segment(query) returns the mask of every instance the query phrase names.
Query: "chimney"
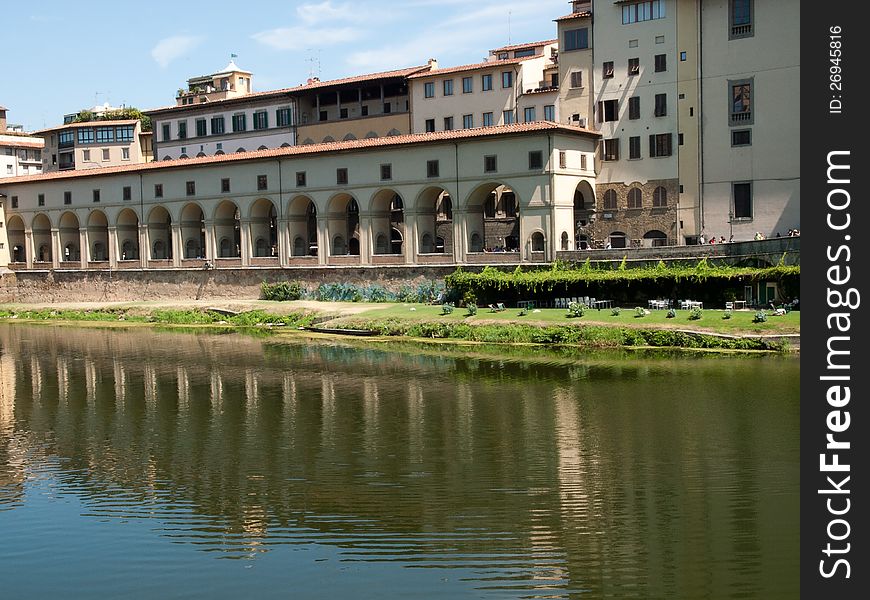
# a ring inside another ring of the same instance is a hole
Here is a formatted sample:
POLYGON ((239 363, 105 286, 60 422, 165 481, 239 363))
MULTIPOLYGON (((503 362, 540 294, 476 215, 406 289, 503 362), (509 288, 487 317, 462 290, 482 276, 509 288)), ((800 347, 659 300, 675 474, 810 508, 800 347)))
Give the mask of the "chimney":
POLYGON ((435 70, 438 69, 438 63, 437 59, 433 58, 429 58, 431 59, 428 59, 427 63, 431 70, 435 70))

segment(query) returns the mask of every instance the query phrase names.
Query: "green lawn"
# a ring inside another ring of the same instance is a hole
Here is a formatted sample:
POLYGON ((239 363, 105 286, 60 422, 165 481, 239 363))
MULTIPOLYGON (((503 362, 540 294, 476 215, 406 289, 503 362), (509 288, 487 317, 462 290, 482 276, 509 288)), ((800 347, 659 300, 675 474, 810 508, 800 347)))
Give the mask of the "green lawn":
POLYGON ((655 310, 643 317, 636 317, 633 308, 623 308, 618 316, 612 315, 610 309, 587 310, 582 318, 568 318, 566 309, 533 309, 522 317, 518 308, 510 308, 500 312, 491 312, 488 307, 481 307, 475 316, 468 316, 465 308, 456 308, 450 315, 442 315, 441 305, 409 304, 396 304, 386 308, 381 305, 371 305, 372 309, 360 313, 355 317, 381 320, 385 318, 422 321, 438 320, 473 323, 492 321, 513 322, 540 322, 550 324, 598 324, 647 327, 656 326, 710 331, 727 334, 752 333, 783 334, 800 332, 800 311, 793 311, 783 316, 771 316, 768 312, 768 321, 754 324, 755 310, 734 311, 730 319, 723 319, 724 310, 704 310, 700 320, 689 320, 690 310, 676 310, 676 318, 666 318, 668 310, 655 310))

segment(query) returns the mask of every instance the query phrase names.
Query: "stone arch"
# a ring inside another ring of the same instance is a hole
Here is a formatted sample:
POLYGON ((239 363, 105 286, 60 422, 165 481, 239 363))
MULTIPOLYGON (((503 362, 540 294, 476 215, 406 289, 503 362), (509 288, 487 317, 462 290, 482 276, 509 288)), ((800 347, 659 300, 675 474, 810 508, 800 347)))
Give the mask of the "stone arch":
POLYGON ((214 215, 214 229, 215 239, 218 243, 217 258, 237 258, 241 256, 240 210, 232 200, 224 200, 216 207, 214 215))
POLYGON ((39 262, 52 262, 53 258, 52 251, 51 226, 51 222, 48 216, 42 212, 33 217, 31 227, 32 231, 33 245, 35 252, 34 261, 39 262))
POLYGON ((173 255, 172 220, 169 212, 162 204, 154 207, 149 211, 147 221, 148 237, 150 245, 150 260, 162 260, 171 259, 173 255))
POLYGON ((588 240, 591 233, 591 224, 595 218, 596 214, 596 202, 594 189, 587 180, 581 180, 575 188, 573 203, 573 213, 575 249, 587 249, 589 246, 588 240))
POLYGON ((267 147, 268 146, 262 145, 258 147, 258 151, 266 150, 269 148, 267 147))
POLYGON ((369 131, 364 137, 366 139, 378 138, 379 137, 377 133, 373 131, 369 131))
POLYGON ((165 161, 169 161, 173 160, 171 156, 167 155, 165 155, 162 160, 165 161))
POLYGON ((200 158, 208 156, 205 153, 201 151, 196 154, 196 158, 200 158))
POLYGON ((567 232, 563 231, 560 237, 560 248, 563 252, 569 250, 569 236, 567 232))
POLYGON ((89 253, 88 260, 96 262, 108 261, 108 248, 109 244, 108 229, 108 219, 104 212, 100 210, 92 210, 88 216, 87 225, 87 245, 89 253))
POLYGON ((343 137, 343 141, 350 141, 357 140, 357 137, 352 133, 348 133, 343 137))
POLYGON ((542 231, 534 231, 531 235, 529 239, 530 243, 530 248, 532 252, 544 252, 545 248, 545 237, 542 231))
POLYGON ((247 150, 243 147, 238 147, 235 152, 238 153, 245 153, 246 151, 247 150))
POLYGON ((13 215, 8 218, 6 225, 8 240, 10 247, 10 261, 14 263, 25 263, 27 253, 25 245, 26 241, 24 220, 18 215, 13 215))
POLYGON ((405 226, 404 219, 404 202, 400 194, 390 188, 384 188, 374 193, 370 202, 370 206, 372 237, 375 242, 374 254, 402 254, 405 226), (399 233, 399 243, 394 243, 395 237, 392 232, 395 228, 399 233))
POLYGON ((75 262, 79 261, 81 257, 80 250, 80 244, 79 219, 72 211, 66 211, 61 215, 58 225, 59 233, 60 257, 60 261, 75 262))
POLYGON ((667 234, 659 230, 650 230, 643 234, 644 243, 643 241, 644 246, 657 247, 668 246, 668 239, 667 234))
POLYGON ((317 256, 319 248, 317 230, 317 208, 315 202, 309 197, 302 194, 291 199, 288 208, 289 231, 292 241, 292 256, 317 256))
POLYGON ((180 223, 182 235, 183 253, 183 258, 205 258, 205 236, 204 213, 200 205, 194 202, 191 202, 182 207, 180 223))
POLYGON ((443 186, 430 186, 423 189, 417 196, 415 200, 415 205, 417 212, 417 225, 420 238, 420 246, 419 250, 420 254, 453 252, 453 203, 450 194, 443 186), (429 243, 424 242, 424 237, 429 234, 429 243), (436 242, 439 238, 443 241, 440 245, 436 242))
POLYGON ((283 148, 287 148, 292 147, 290 146, 292 145, 287 142, 283 142, 280 147, 283 148))
POLYGON ((253 203, 250 210, 250 236, 253 241, 253 257, 278 257, 278 244, 277 211, 275 204, 269 198, 260 198, 253 203))
POLYGON ((469 232, 476 231, 483 237, 481 250, 471 250, 472 244, 469 236, 469 251, 518 251, 520 238, 520 200, 514 190, 502 182, 492 181, 479 184, 465 199, 467 228, 469 232))
POLYGON ((324 143, 328 143, 335 142, 335 139, 331 136, 328 135, 324 137, 322 141, 324 143))
POLYGON ((124 208, 118 215, 116 222, 116 233, 118 248, 120 249, 119 260, 123 261, 130 260, 128 261, 138 260, 140 255, 139 240, 139 218, 135 211, 129 208, 124 208))
POLYGON ((353 196, 345 192, 341 192, 334 195, 328 202, 328 228, 330 236, 333 242, 340 239, 343 243, 337 246, 334 242, 331 249, 331 255, 336 256, 343 254, 358 255, 360 251, 359 204, 353 196), (340 252, 343 247, 345 252, 340 252))
POLYGON ((628 236, 624 232, 620 231, 614 231, 609 234, 607 241, 608 245, 609 243, 609 247, 614 249, 619 248, 628 248, 628 236))
POLYGON ((394 128, 393 128, 388 131, 386 135, 389 136, 397 136, 402 135, 400 131, 394 128))

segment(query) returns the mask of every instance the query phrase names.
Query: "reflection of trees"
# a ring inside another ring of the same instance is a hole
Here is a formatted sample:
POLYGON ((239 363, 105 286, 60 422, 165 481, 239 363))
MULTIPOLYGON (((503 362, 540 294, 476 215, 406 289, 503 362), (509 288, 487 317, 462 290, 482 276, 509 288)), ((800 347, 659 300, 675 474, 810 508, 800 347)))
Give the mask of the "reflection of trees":
MULTIPOLYGON (((166 535, 241 557, 279 543, 331 543, 340 545, 347 560, 399 560, 409 565, 474 566, 484 585, 555 586, 555 590, 593 589, 599 597, 698 597, 732 589, 745 595, 793 588, 796 580, 797 450, 796 363, 782 360, 608 359, 600 355, 589 362, 418 356, 311 343, 282 345, 236 336, 189 335, 134 331, 4 327, 0 332, 4 354, 19 357, 2 368, 14 374, 14 428, 51 441, 46 450, 65 459, 59 479, 85 496, 94 514, 159 516, 173 522, 166 535), (758 399, 756 390, 772 381, 782 385, 758 399)), ((9 463, 0 442, 0 474, 9 463)))

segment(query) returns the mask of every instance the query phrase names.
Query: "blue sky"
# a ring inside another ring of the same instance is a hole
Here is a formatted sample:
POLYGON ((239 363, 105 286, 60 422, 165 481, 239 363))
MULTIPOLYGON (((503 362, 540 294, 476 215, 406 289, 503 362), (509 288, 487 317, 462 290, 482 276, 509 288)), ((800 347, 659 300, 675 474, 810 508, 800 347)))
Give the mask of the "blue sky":
POLYGON ((156 0, 143 3, 96 0, 86 3, 48 0, 38 3, 4 2, 4 76, 0 91, 0 105, 7 107, 9 121, 31 130, 61 124, 63 115, 106 102, 146 109, 174 104, 175 92, 189 77, 213 73, 224 67, 235 52, 237 65, 252 72, 255 92, 303 84, 313 72, 324 80, 421 64, 433 56, 442 67, 477 62, 485 57, 489 49, 508 44, 555 38, 555 18, 571 12, 568 0, 406 0, 362 0, 355 2, 339 0, 225 2, 193 2, 156 0))

